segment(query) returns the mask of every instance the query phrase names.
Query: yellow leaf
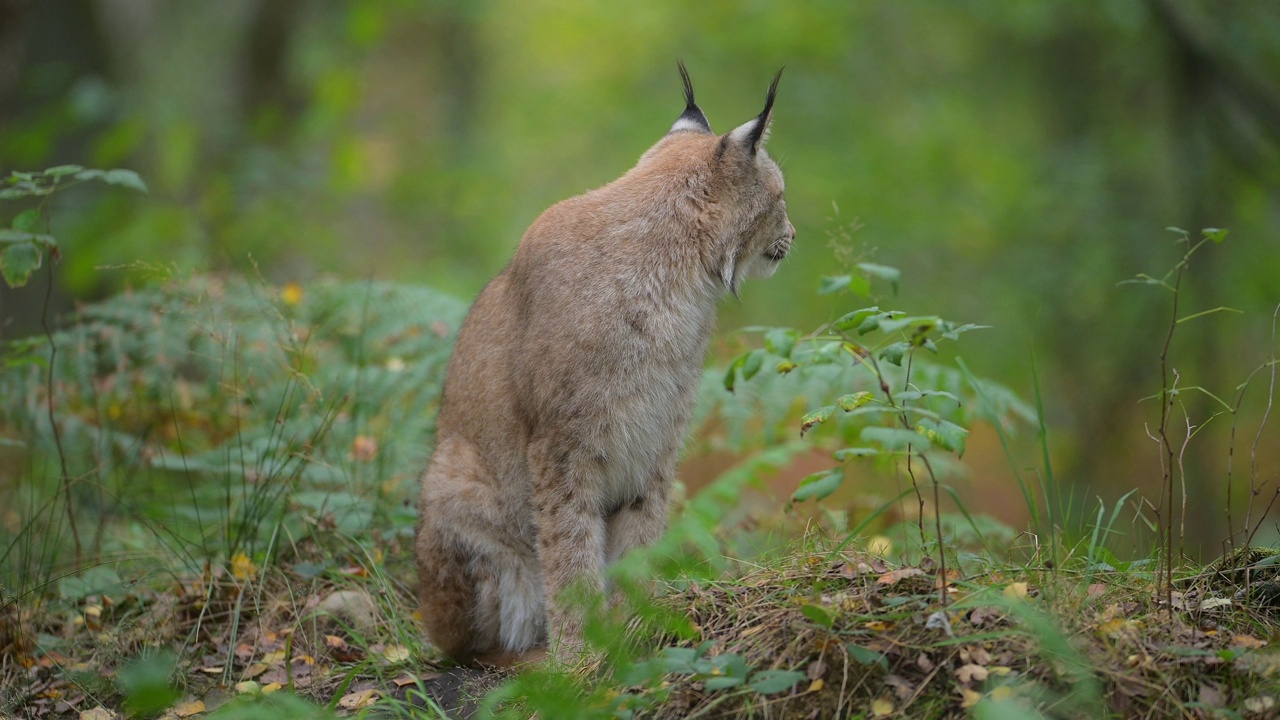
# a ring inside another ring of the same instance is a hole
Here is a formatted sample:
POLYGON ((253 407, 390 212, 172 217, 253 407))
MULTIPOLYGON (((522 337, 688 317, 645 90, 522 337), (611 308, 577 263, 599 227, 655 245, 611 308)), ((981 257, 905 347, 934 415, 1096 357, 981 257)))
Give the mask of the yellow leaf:
POLYGON ((337 704, 344 709, 361 709, 373 704, 379 697, 378 693, 372 689, 367 689, 360 691, 349 693, 341 698, 337 704))
POLYGON ((266 654, 262 657, 261 662, 267 665, 272 665, 277 664, 283 661, 285 657, 285 653, 284 650, 277 650, 266 654))
POLYGON ((1028 591, 1028 583, 1022 582, 1013 582, 1004 589, 1003 593, 1005 597, 1012 599, 1026 599, 1028 591))
POLYGON ((241 677, 246 680, 252 679, 266 672, 270 667, 265 663, 260 662, 252 664, 246 668, 241 677))
POLYGON ((302 286, 296 282, 289 282, 282 288, 281 295, 281 300, 287 305, 296 305, 301 301, 303 294, 302 286))
POLYGON ((1002 686, 994 688, 990 694, 991 699, 997 702, 1001 702, 1010 699, 1013 695, 1013 691, 1007 686, 1002 686))
POLYGON ((262 687, 261 690, 263 694, 269 694, 275 692, 283 687, 281 683, 276 682, 272 682, 262 687))
POLYGON ((1265 646, 1267 642, 1254 637, 1250 635, 1239 634, 1232 636, 1232 645, 1251 649, 1256 649, 1265 646))
POLYGON ((1006 676, 1012 674, 1012 669, 1005 666, 989 666, 988 669, 991 674, 999 676, 1006 676))
POLYGON ((79 720, 114 720, 118 717, 115 713, 100 706, 79 713, 79 720))
POLYGON ((261 688, 258 682, 250 680, 236 683, 234 687, 238 694, 255 694, 260 692, 261 688))
POLYGON ((252 580, 256 577, 258 570, 249 557, 242 552, 232 557, 230 563, 232 572, 235 578, 242 581, 252 580))
POLYGON ((885 697, 881 697, 874 700, 871 705, 871 712, 873 717, 882 717, 887 716, 894 712, 894 705, 891 699, 885 697))
POLYGON ((824 681, 821 677, 812 681, 808 689, 808 692, 817 692, 823 689, 824 685, 824 681))
POLYGON ((982 698, 981 693, 962 687, 960 691, 963 697, 961 705, 962 708, 969 708, 975 706, 982 698))
POLYGON ((193 700, 179 705, 173 709, 174 714, 180 718, 185 718, 205 711, 205 703, 201 700, 193 700))
POLYGON ((380 655, 389 663, 393 663, 402 662, 409 659, 410 653, 407 647, 400 645, 390 645, 385 648, 380 655))

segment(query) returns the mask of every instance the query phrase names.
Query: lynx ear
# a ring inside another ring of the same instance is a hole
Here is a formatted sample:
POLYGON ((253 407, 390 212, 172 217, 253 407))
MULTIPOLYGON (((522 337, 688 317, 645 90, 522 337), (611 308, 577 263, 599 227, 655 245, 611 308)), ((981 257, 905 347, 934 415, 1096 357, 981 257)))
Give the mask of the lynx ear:
POLYGON ((712 133, 709 123, 703 112, 695 102, 693 85, 686 69, 682 62, 678 62, 678 67, 683 83, 686 107, 683 113, 673 125, 668 133, 680 131, 690 131, 712 133))
POLYGON ((725 137, 725 141, 748 149, 751 155, 757 154, 767 136, 772 117, 772 112, 776 96, 777 88, 785 65, 775 75, 766 95, 766 100, 764 109, 759 116, 736 128, 725 137))

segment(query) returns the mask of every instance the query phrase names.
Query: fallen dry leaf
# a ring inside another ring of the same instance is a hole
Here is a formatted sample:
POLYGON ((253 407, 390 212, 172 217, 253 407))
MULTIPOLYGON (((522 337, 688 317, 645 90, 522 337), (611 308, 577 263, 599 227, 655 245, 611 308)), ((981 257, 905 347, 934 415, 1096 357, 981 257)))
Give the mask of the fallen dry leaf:
POLYGON ((1028 592, 1028 583, 1024 582, 1013 582, 1004 589, 1003 593, 1005 597, 1012 599, 1026 599, 1028 592))
POLYGON ((996 702, 1002 702, 1011 699, 1013 695, 1013 691, 1009 686, 1002 685, 993 689, 990 694, 991 699, 996 702))
POLYGON ((410 656, 410 652, 408 648, 402 645, 391 645, 384 648, 380 654, 385 661, 389 663, 396 663, 406 661, 410 656))
POLYGON ((242 679, 247 680, 254 679, 266 672, 270 668, 267 664, 259 662, 248 666, 244 671, 242 675, 242 679))
POLYGON ((273 682, 262 686, 261 691, 264 694, 269 694, 279 690, 284 686, 278 682, 273 682))
POLYGON ((245 553, 241 552, 233 556, 230 561, 231 570, 234 577, 239 580, 244 581, 251 580, 256 578, 258 570, 252 561, 245 553))
POLYGON ((380 697, 377 691, 372 689, 365 689, 346 694, 338 702, 339 707, 346 709, 361 709, 373 704, 380 697))
POLYGON ((100 706, 79 713, 79 720, 115 720, 119 717, 115 713, 100 706))
POLYGON ((960 690, 962 697, 961 707, 966 709, 975 706, 982 698, 981 693, 965 688, 960 688, 960 690))
POLYGON ((173 713, 180 718, 186 718, 199 713, 206 712, 205 703, 201 700, 194 700, 189 702, 183 703, 173 708, 173 713))
POLYGON ((894 570, 886 573, 877 578, 876 582, 881 585, 890 586, 905 578, 925 575, 924 571, 918 568, 910 567, 894 570))
POLYGON ((1207 707, 1216 708, 1224 707, 1224 700, 1222 692, 1218 686, 1207 683, 1202 683, 1199 687, 1199 703, 1207 707))
POLYGON ((824 685, 824 679, 819 678, 812 681, 808 689, 808 692, 817 692, 823 689, 824 685))
POLYGON ((901 676, 891 674, 885 677, 885 684, 893 688, 895 694, 901 701, 906 702, 915 694, 915 687, 912 683, 901 676))
POLYGON ((962 666, 956 669, 954 674, 961 683, 968 684, 975 681, 980 682, 986 680, 989 674, 987 668, 973 663, 962 666))
POLYGON ((1088 586, 1086 596, 1086 600, 1095 600, 1103 595, 1108 587, 1102 583, 1093 583, 1088 586))
POLYGON ((874 700, 871 704, 871 713, 873 717, 882 717, 887 716, 893 713, 895 708, 892 700, 886 697, 881 697, 874 700))
POLYGON ((260 692, 261 686, 255 681, 249 680, 236 683, 234 687, 238 694, 255 694, 260 692))
POLYGON ((1231 645, 1251 649, 1256 649, 1267 645, 1267 641, 1256 638, 1250 635, 1240 634, 1232 636, 1231 645))

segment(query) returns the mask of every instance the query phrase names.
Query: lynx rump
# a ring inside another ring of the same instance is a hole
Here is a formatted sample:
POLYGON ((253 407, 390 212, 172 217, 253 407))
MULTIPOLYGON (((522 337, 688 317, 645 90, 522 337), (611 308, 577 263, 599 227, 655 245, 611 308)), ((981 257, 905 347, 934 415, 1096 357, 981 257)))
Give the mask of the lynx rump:
POLYGON ((462 327, 447 371, 434 454, 422 480, 416 545, 422 613, 431 642, 459 661, 525 651, 549 640, 571 649, 580 645, 581 619, 558 599, 575 580, 603 590, 603 568, 632 547, 653 542, 665 529, 669 493, 714 324, 717 301, 749 277, 770 275, 790 250, 795 233, 785 211, 783 175, 763 149, 781 70, 771 83, 761 115, 725 134, 716 136, 696 102, 688 73, 680 65, 687 107, 665 136, 617 181, 550 207, 527 229, 510 264, 480 293, 462 327))

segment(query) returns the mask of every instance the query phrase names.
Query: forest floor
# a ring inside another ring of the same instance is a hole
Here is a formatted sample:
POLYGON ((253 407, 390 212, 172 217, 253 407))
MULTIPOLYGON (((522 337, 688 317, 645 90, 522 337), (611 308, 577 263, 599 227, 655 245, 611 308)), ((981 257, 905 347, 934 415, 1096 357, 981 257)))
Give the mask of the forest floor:
POLYGON ((809 541, 765 564, 743 566, 730 576, 665 590, 656 604, 689 618, 688 636, 643 635, 628 621, 630 649, 621 670, 605 648, 571 669, 539 665, 503 670, 451 667, 420 641, 408 597, 379 595, 376 583, 356 564, 318 582, 307 566, 265 571, 242 563, 155 591, 127 581, 73 603, 13 604, 0 617, 0 699, 12 717, 96 720, 129 717, 189 718, 324 717, 481 717, 493 712, 511 717, 729 717, 790 718, 869 717, 1105 717, 1272 718, 1280 716, 1280 585, 1275 554, 1255 550, 1178 577, 1170 594, 1141 572, 1099 571, 1088 575, 1042 568, 942 568, 932 561, 897 567, 869 554, 823 548, 809 541), (481 709, 483 695, 510 681, 504 700, 481 709))

